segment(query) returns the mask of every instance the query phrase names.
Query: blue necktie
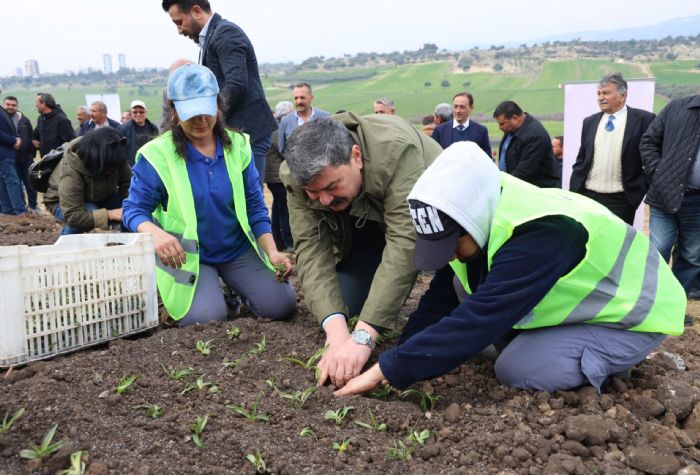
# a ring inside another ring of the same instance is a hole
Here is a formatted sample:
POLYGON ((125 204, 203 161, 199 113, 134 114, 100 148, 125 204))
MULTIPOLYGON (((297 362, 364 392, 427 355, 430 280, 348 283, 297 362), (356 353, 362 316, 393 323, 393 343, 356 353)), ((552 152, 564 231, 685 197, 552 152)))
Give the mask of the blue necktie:
POLYGON ((615 128, 613 121, 615 118, 615 116, 614 115, 610 115, 608 118, 608 120, 605 126, 605 130, 609 132, 612 132, 615 128))
POLYGON ((506 137, 503 142, 503 146, 501 148, 501 152, 499 158, 499 170, 505 172, 506 172, 506 155, 509 144, 513 136, 509 134, 506 137))
POLYGON ((461 124, 456 127, 458 131, 458 132, 462 133, 465 129, 465 127, 461 124))

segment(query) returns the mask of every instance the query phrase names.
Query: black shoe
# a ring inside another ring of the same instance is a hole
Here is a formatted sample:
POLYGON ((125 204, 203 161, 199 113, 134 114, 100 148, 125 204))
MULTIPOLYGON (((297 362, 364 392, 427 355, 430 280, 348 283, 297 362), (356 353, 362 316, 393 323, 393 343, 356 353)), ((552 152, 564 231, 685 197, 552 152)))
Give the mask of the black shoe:
POLYGON ((692 289, 688 291, 687 296, 688 300, 700 300, 700 289, 696 288, 692 288, 692 289))
POLYGON ((684 326, 691 327, 689 326, 693 326, 694 321, 692 316, 688 314, 686 314, 684 320, 684 326))

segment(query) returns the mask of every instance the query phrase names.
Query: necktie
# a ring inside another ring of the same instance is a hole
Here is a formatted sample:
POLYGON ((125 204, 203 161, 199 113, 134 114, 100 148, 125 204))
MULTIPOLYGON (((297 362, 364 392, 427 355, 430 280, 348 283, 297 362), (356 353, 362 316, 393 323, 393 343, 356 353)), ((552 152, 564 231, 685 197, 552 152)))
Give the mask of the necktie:
POLYGON ((465 129, 465 127, 461 124, 457 126, 457 128, 458 132, 462 133, 465 129))
POLYGON ((512 137, 509 133, 506 137, 503 142, 503 146, 501 147, 501 151, 499 157, 499 170, 505 172, 507 171, 506 158, 507 150, 512 137))
POLYGON ((605 130, 609 132, 612 132, 615 128, 613 121, 615 118, 615 116, 614 115, 610 115, 608 118, 608 120, 605 126, 605 130))

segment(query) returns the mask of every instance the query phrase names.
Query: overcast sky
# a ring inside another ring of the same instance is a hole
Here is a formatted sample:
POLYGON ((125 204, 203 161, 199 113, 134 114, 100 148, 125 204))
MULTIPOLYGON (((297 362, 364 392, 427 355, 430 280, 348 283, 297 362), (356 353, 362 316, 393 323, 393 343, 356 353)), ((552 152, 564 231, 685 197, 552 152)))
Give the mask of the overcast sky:
MULTIPOLYGON (((259 62, 299 61, 311 56, 323 55, 327 57, 373 51, 386 52, 418 49, 425 43, 435 43, 441 48, 470 43, 489 45, 510 42, 521 42, 561 33, 642 26, 700 13, 699 0, 666 0, 662 2, 641 2, 637 0, 617 0, 613 3, 592 2, 586 6, 579 0, 502 0, 498 1, 360 0, 345 2, 325 0, 287 1, 283 0, 227 1, 211 0, 214 11, 242 27, 254 44, 259 62)), ((102 54, 111 53, 116 70, 118 53, 125 53, 128 67, 166 67, 178 58, 197 59, 198 47, 189 39, 179 36, 159 0, 23 0, 2 2, 2 38, 0 76, 13 75, 17 67, 23 67, 26 59, 37 59, 41 72, 60 72, 88 67, 102 68, 102 54)))

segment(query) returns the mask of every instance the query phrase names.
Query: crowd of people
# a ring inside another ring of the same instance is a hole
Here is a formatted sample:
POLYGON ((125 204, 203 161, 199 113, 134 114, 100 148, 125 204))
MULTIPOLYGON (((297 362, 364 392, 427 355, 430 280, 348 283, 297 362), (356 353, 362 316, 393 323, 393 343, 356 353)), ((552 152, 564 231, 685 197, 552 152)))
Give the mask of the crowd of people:
POLYGON ((165 121, 158 127, 147 118, 146 103, 135 99, 120 124, 108 118, 106 105, 99 101, 77 108, 77 131, 50 93, 37 94, 35 105, 40 114, 35 130, 19 109, 16 97, 6 97, 0 115, 0 213, 17 215, 37 210, 37 196, 26 176, 35 156, 62 147, 64 157, 52 173, 42 204, 64 225, 63 234, 109 229, 152 234, 154 240, 158 290, 169 315, 182 326, 227 318, 226 286, 259 318, 286 320, 297 309, 294 292, 287 279, 293 270, 293 252, 305 303, 325 333, 327 348, 319 364, 321 385, 328 380, 338 387, 337 395, 367 392, 383 382, 399 388, 446 373, 488 348, 496 356, 496 375, 504 385, 550 391, 590 384, 599 389, 605 378, 628 370, 661 344, 666 336, 683 333, 686 297, 697 298, 700 254, 700 95, 672 101, 658 115, 626 106, 627 83, 619 72, 602 77, 596 93, 600 112, 584 119, 580 146, 567 191, 561 189, 564 137, 551 138, 541 123, 512 100, 501 101, 492 114, 503 135, 493 156, 487 128, 470 118, 475 102, 471 93, 462 91, 422 120, 422 130, 397 115, 395 101, 383 96, 373 103, 374 113, 363 117, 347 111, 326 112, 314 107, 312 85, 302 82, 292 88, 292 98, 269 109, 252 44, 241 28, 213 12, 207 0, 162 0, 162 7, 179 31, 200 46, 198 65, 185 60, 173 64, 164 93, 165 121), (429 287, 410 317, 397 346, 381 354, 377 364, 365 369, 378 337, 391 330, 420 270, 435 272, 429 287), (643 199, 650 207, 650 239, 630 226, 643 199), (264 183, 272 195, 271 217, 264 202, 264 183))

